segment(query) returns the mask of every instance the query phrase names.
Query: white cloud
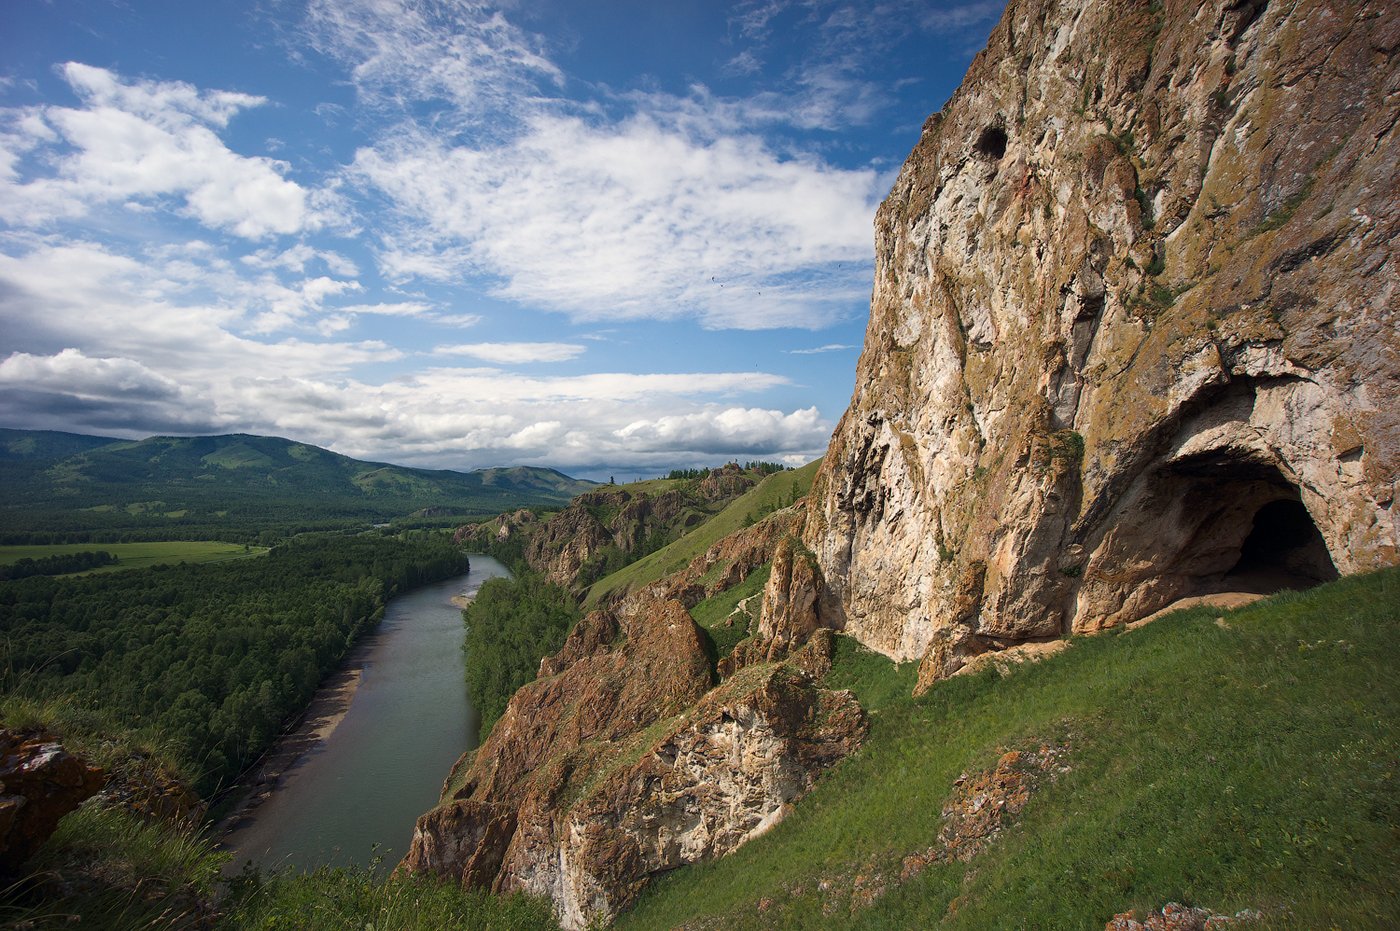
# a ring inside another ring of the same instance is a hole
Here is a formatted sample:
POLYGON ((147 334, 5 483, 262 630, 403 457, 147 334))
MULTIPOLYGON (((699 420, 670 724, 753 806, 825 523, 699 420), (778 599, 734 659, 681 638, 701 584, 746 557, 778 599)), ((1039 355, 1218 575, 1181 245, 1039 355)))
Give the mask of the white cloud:
MULTIPOLYGON (((833 53, 789 80, 788 89, 739 98, 717 98, 699 84, 686 95, 595 91, 596 99, 563 99, 566 80, 542 39, 512 24, 499 10, 472 0, 312 0, 304 25, 308 42, 346 67, 361 100, 398 117, 378 141, 360 150, 346 176, 375 197, 387 196, 400 222, 380 233, 380 270, 396 281, 485 282, 495 297, 565 312, 577 319, 698 318, 713 328, 823 327, 856 311, 868 296, 873 214, 886 180, 869 169, 843 170, 801 147, 771 143, 761 134, 773 126, 830 127, 864 119, 879 103, 879 94, 833 53)), ((737 29, 761 35, 788 4, 775 3, 740 10, 737 29)))
POLYGON ((858 346, 842 344, 827 344, 819 347, 799 349, 787 350, 788 354, 801 355, 811 355, 837 351, 854 350, 859 348, 858 346))
POLYGON ((540 79, 554 85, 563 84, 563 74, 544 52, 541 41, 510 23, 499 11, 473 0, 415 2, 403 0, 310 0, 306 18, 306 37, 318 50, 347 66, 363 103, 400 108, 413 101, 450 101, 457 116, 473 121, 494 110, 515 108, 522 97, 535 96, 540 79))
POLYGON ((360 271, 352 260, 335 251, 317 249, 305 243, 299 243, 287 249, 269 248, 244 255, 239 261, 250 267, 260 269, 279 269, 304 274, 307 264, 319 261, 330 273, 346 277, 356 277, 360 271))
POLYGON ((437 346, 432 351, 434 355, 462 355, 495 364, 518 364, 568 361, 586 352, 583 345, 553 342, 482 342, 477 343, 437 346))
POLYGON ((203 91, 183 82, 124 81, 112 71, 72 62, 59 69, 83 105, 77 108, 51 106, 7 111, 4 145, 11 153, 0 161, 0 171, 13 182, 0 189, 0 218, 14 225, 43 226, 60 219, 82 216, 99 204, 144 206, 174 197, 182 212, 206 226, 251 239, 312 229, 326 220, 311 204, 307 190, 284 176, 289 166, 267 157, 238 155, 229 149, 216 135, 238 111, 266 102, 261 97, 223 91, 203 91), (43 151, 45 157, 35 163, 53 166, 52 173, 22 179, 18 155, 43 151))
POLYGON ((71 347, 51 356, 45 357, 17 352, 0 362, 0 385, 22 385, 32 389, 58 390, 79 397, 101 396, 134 400, 175 399, 180 393, 178 384, 135 361, 123 358, 91 358, 71 347))
POLYGON ((463 328, 468 328, 479 324, 484 318, 479 314, 438 314, 429 319, 436 325, 463 328))
POLYGON ((497 148, 450 147, 424 133, 409 134, 358 153, 352 170, 357 178, 391 198, 402 221, 381 257, 388 274, 455 280, 474 273, 496 278, 496 296, 563 311, 584 320, 696 316, 709 325, 753 329, 781 326, 821 327, 841 318, 867 296, 872 214, 879 194, 874 171, 837 169, 814 158, 781 157, 756 135, 705 136, 641 113, 620 124, 596 126, 576 117, 540 114, 530 119, 527 133, 497 148))
POLYGON ((632 450, 679 452, 690 454, 765 453, 775 450, 814 449, 825 444, 830 435, 831 425, 824 421, 816 407, 785 413, 781 411, 752 408, 707 409, 684 415, 667 415, 656 419, 636 421, 620 429, 617 434, 632 450))
MULTIPOLYGON (((0 237, 12 254, 0 253, 0 327, 21 351, 0 362, 0 421, 17 426, 122 434, 247 432, 292 436, 355 456, 453 468, 518 463, 580 469, 607 463, 664 470, 693 455, 711 461, 743 455, 814 457, 831 429, 810 411, 762 411, 736 400, 789 384, 786 378, 766 372, 594 373, 569 376, 525 375, 493 367, 437 367, 414 373, 384 374, 383 365, 404 355, 380 342, 254 338, 234 332, 259 314, 233 300, 263 301, 261 278, 238 285, 242 263, 226 263, 210 245, 200 242, 158 250, 143 258, 122 256, 94 244, 0 237)), ((502 363, 506 354, 487 345, 480 355, 502 363)), ((525 345, 517 358, 542 356, 540 345, 525 345)), ((304 292, 331 289, 334 281, 313 280, 304 292)))
POLYGON ((425 317, 432 311, 433 305, 423 302, 407 301, 402 302, 350 305, 335 308, 338 313, 407 317, 425 317))

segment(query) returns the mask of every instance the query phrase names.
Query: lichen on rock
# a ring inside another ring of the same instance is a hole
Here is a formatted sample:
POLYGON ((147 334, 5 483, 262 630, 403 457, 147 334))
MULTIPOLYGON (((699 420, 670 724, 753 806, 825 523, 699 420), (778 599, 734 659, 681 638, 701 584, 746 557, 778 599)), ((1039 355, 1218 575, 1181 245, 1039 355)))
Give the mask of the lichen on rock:
POLYGON ((664 583, 580 621, 559 653, 542 661, 539 679, 519 690, 442 805, 420 818, 402 869, 452 877, 467 885, 548 896, 564 926, 578 929, 627 907, 652 876, 687 863, 725 854, 779 822, 821 769, 857 748, 868 728, 864 712, 849 693, 821 690, 800 663, 755 663, 715 686, 701 634, 682 602, 667 596, 664 583))
POLYGON ((815 555, 819 620, 898 660, 922 659, 924 683, 949 675, 981 652, 1134 621, 1184 596, 1303 585, 1400 561, 1395 498, 1400 479, 1400 333, 1396 312, 1396 244, 1400 226, 1396 51, 1400 22, 1375 2, 1121 5, 1095 0, 1013 0, 958 92, 929 122, 877 216, 875 292, 854 394, 813 487, 801 542, 815 555))

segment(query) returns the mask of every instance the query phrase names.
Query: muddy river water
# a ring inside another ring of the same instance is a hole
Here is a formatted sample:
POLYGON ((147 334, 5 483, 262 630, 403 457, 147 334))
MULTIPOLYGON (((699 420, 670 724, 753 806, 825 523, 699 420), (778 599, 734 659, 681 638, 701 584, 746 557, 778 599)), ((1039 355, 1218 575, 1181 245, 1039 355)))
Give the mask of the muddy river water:
POLYGON ((258 793, 224 825, 223 845, 235 854, 234 870, 250 859, 265 868, 372 865, 386 872, 405 854, 416 818, 435 804, 443 781, 456 758, 476 742, 477 716, 468 703, 463 676, 461 602, 490 578, 510 576, 506 568, 491 557, 472 555, 470 574, 417 589, 390 600, 380 626, 358 644, 343 668, 322 689, 302 724, 271 756, 258 793))

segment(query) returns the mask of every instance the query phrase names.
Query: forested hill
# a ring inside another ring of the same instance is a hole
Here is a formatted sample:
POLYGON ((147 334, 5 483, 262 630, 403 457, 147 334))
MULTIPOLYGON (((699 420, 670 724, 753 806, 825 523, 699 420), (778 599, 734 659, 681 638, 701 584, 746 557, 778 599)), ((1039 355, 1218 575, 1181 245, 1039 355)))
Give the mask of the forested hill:
POLYGON ((193 437, 156 437, 132 441, 49 432, 0 429, 0 535, 42 542, 43 534, 164 532, 182 536, 216 527, 246 534, 293 524, 321 525, 354 521, 383 521, 410 516, 484 515, 524 506, 559 505, 595 485, 549 469, 525 467, 484 469, 471 472, 419 469, 358 460, 313 446, 280 438, 240 434, 193 437))

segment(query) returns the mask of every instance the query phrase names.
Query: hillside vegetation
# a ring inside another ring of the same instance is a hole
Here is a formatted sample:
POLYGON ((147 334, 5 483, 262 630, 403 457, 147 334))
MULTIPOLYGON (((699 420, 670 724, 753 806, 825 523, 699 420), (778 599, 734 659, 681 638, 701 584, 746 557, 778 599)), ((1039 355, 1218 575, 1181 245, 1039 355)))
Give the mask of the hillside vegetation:
MULTIPOLYGON (((1075 640, 1066 651, 1036 664, 951 679, 913 699, 914 674, 842 637, 826 686, 851 689, 873 715, 867 745, 825 776, 784 822, 727 858, 678 870, 650 887, 619 928, 797 928, 1096 929, 1118 912, 1155 909, 1174 901, 1255 917, 1238 928, 1388 928, 1400 908, 1400 728, 1400 570, 1387 570, 1226 612, 1205 608, 1174 614, 1140 629, 1075 640), (951 840, 943 811, 962 785, 984 785, 980 777, 1016 750, 1052 765, 1025 768, 1028 790, 967 861, 927 856, 951 840)), ((214 927, 236 929, 373 927, 378 930, 551 927, 544 904, 526 899, 499 899, 424 879, 375 880, 367 871, 339 870, 304 876, 246 877, 234 883, 214 927)), ((56 869, 84 850, 130 862, 151 878, 142 891, 69 902, 74 911, 101 906, 116 928, 135 928, 209 895, 215 884, 207 841, 113 816, 83 815, 51 841, 39 865, 56 869)), ((5 918, 33 915, 13 902, 0 904, 5 918)))
POLYGON ((822 460, 818 459, 798 469, 771 474, 707 521, 673 542, 600 579, 587 589, 583 605, 588 608, 644 586, 682 569, 716 542, 767 514, 789 505, 807 493, 822 460))
POLYGON ((358 636, 378 623, 387 600, 399 590, 464 572, 468 560, 444 532, 415 531, 402 538, 376 535, 303 537, 256 558, 64 577, 38 576, 0 584, 0 713, 17 700, 66 700, 101 709, 119 724, 167 743, 182 772, 206 797, 248 766, 271 743, 287 720, 306 705, 323 677, 336 668, 358 636))
POLYGON ((33 431, 0 430, 0 479, 8 493, 0 511, 0 539, 12 543, 57 543, 93 540, 213 538, 273 542, 291 530, 325 529, 414 517, 419 522, 460 522, 461 516, 485 516, 508 508, 561 505, 594 485, 549 469, 518 467, 463 472, 419 469, 358 460, 316 447, 279 438, 245 435, 190 437, 152 437, 136 442, 33 431))
POLYGON ((1386 928, 1400 908, 1400 570, 1387 570, 1224 612, 1205 607, 1169 616, 1141 629, 1076 640, 1057 656, 1001 674, 994 668, 937 684, 921 699, 910 696, 915 674, 843 638, 827 686, 851 688, 873 716, 866 746, 827 775, 786 821, 726 859, 681 869, 651 887, 618 925, 623 928, 1101 928, 1114 914, 1182 902, 1230 915, 1254 909, 1260 917, 1246 928, 1386 928), (959 783, 976 784, 1009 750, 1052 761, 1043 771, 1027 770, 1025 806, 965 862, 937 851, 968 850, 943 814, 959 783))

